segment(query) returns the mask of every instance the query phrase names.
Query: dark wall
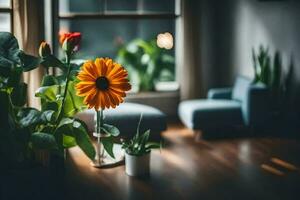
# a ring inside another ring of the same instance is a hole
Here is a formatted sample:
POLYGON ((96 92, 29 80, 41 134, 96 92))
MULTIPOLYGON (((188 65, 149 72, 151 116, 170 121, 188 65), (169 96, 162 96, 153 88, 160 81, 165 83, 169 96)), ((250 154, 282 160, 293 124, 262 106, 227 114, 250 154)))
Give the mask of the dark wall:
POLYGON ((202 34, 201 37, 202 44, 201 59, 203 75, 205 78, 203 83, 207 89, 211 87, 226 86, 233 84, 235 77, 240 74, 252 78, 253 74, 251 51, 252 47, 257 48, 261 44, 269 47, 272 53, 278 49, 282 54, 284 66, 286 72, 292 56, 293 58, 294 68, 292 89, 293 91, 293 109, 299 111, 299 107, 296 102, 300 102, 299 94, 300 76, 300 0, 294 0, 261 1, 257 0, 224 0, 220 1, 214 0, 202 0, 201 8, 202 16, 201 23, 199 27, 202 34))

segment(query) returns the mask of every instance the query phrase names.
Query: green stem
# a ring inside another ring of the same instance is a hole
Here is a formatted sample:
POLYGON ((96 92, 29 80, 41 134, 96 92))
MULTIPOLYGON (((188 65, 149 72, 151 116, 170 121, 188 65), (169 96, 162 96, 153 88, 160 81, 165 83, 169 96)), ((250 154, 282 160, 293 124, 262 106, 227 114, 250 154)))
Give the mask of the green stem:
POLYGON ((9 108, 9 113, 10 113, 14 122, 17 127, 18 125, 18 124, 14 109, 14 105, 11 98, 11 94, 8 94, 9 106, 8 110, 9 108))
POLYGON ((102 163, 102 161, 104 153, 103 145, 101 143, 101 129, 103 126, 103 111, 101 108, 100 112, 98 109, 96 112, 97 116, 96 117, 96 124, 97 140, 97 148, 99 163, 102 163))
POLYGON ((66 83, 63 95, 62 105, 60 109, 59 115, 57 119, 58 123, 60 121, 63 116, 64 106, 65 106, 66 98, 68 90, 69 80, 70 82, 69 78, 71 70, 70 62, 71 60, 71 54, 67 53, 66 54, 66 62, 68 70, 67 72, 66 79, 66 83))
POLYGON ((96 129, 98 130, 96 130, 99 135, 101 133, 101 129, 103 126, 103 110, 101 109, 100 111, 96 111, 97 115, 97 128, 96 129))

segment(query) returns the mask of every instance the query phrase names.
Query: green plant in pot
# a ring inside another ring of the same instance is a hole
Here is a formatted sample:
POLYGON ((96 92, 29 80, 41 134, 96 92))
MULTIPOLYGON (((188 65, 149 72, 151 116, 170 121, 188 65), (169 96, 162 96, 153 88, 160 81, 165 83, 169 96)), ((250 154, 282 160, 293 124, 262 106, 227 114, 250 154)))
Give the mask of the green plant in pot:
POLYGON ((93 161, 95 157, 95 149, 89 137, 86 124, 82 121, 74 117, 77 113, 86 109, 86 107, 83 103, 83 98, 76 95, 75 85, 77 80, 76 75, 81 67, 71 62, 73 55, 77 52, 81 38, 81 33, 63 33, 60 38, 60 43, 65 55, 65 61, 62 61, 55 57, 51 52, 50 46, 43 41, 40 46, 39 52, 41 59, 41 65, 46 69, 46 73, 42 80, 41 87, 36 91, 35 96, 41 99, 41 115, 44 115, 45 120, 43 122, 36 125, 31 137, 32 146, 36 149, 49 154, 51 160, 51 155, 64 159, 64 149, 78 145, 87 156, 93 161), (49 75, 49 68, 57 68, 63 73, 56 75, 49 75))
POLYGON ((17 39, 10 33, 0 33, 0 97, 1 107, 5 107, 0 112, 1 116, 0 131, 0 152, 1 158, 7 160, 8 167, 21 166, 25 163, 33 163, 37 161, 43 164, 47 164, 52 156, 64 158, 64 149, 78 145, 89 158, 93 160, 95 156, 95 151, 87 133, 87 129, 85 123, 73 117, 76 113, 85 109, 86 107, 82 102, 82 98, 76 96, 74 85, 76 72, 80 67, 71 64, 71 58, 75 51, 75 47, 79 44, 79 39, 71 36, 64 40, 63 46, 66 56, 66 62, 61 61, 52 55, 50 47, 47 43, 43 42, 40 47, 40 58, 25 54, 22 50, 19 49, 17 39), (22 80, 23 72, 31 70, 41 65, 44 66, 47 72, 43 79, 41 86, 37 91, 35 95, 41 99, 41 109, 26 107, 26 100, 27 86, 22 80), (50 75, 48 69, 51 68, 58 68, 62 71, 62 75, 50 75))
POLYGON ((137 131, 133 138, 129 140, 123 140, 122 143, 122 147, 125 151, 125 170, 128 175, 133 176, 138 176, 149 175, 150 171, 150 161, 151 149, 161 148, 161 143, 151 142, 149 142, 150 130, 148 130, 145 132, 141 134, 140 131, 140 126, 142 119, 142 114, 141 116, 138 124, 137 131))
POLYGON ((30 142, 31 132, 34 126, 40 119, 33 119, 31 113, 35 108, 29 108, 25 106, 27 101, 27 84, 23 82, 22 75, 23 77, 23 72, 28 72, 38 67, 40 60, 39 58, 26 54, 24 51, 20 50, 17 40, 11 33, 5 32, 0 32, 0 103, 1 107, 0 112, 0 150, 1 168, 8 168, 25 167, 29 165, 32 157, 32 152, 29 144, 30 142))
POLYGON ((126 67, 129 73, 130 82, 140 91, 153 91, 155 88, 155 83, 158 81, 174 81, 175 66, 175 61, 174 57, 170 54, 170 50, 165 49, 158 47, 155 40, 146 41, 141 39, 136 39, 121 47, 118 51, 116 60, 121 64, 126 67))
POLYGON ((253 83, 262 83, 269 87, 272 95, 273 103, 272 107, 275 112, 282 112, 279 110, 284 109, 288 95, 290 87, 291 76, 292 74, 293 66, 292 61, 286 73, 283 66, 280 52, 278 51, 275 52, 273 57, 269 54, 269 49, 261 45, 259 48, 258 53, 252 48, 252 55, 254 70, 254 78, 253 83))

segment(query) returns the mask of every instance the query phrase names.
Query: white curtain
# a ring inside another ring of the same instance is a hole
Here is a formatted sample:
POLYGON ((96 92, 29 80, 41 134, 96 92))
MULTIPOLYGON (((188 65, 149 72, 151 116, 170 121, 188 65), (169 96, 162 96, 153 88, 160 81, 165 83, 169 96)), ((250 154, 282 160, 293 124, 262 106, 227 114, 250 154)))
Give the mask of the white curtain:
MULTIPOLYGON (((13 0, 13 32, 19 42, 20 48, 24 50, 28 54, 38 56, 38 51, 39 45, 43 38, 44 31, 43 18, 43 0, 13 0)), ((24 73, 24 80, 28 85, 28 106, 35 107, 39 108, 40 104, 39 99, 34 97, 34 94, 36 90, 40 85, 41 80, 44 73, 42 66, 32 71, 24 73)))

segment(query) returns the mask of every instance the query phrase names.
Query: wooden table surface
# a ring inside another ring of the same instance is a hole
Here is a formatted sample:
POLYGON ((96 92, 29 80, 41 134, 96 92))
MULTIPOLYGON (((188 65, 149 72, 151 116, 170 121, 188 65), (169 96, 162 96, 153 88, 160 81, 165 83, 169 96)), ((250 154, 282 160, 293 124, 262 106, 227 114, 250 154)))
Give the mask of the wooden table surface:
POLYGON ((125 173, 124 165, 113 168, 105 169, 99 169, 91 167, 88 158, 77 148, 73 148, 69 150, 66 166, 66 177, 65 182, 67 199, 189 199, 228 199, 232 200, 237 199, 300 199, 300 172, 298 168, 300 165, 300 141, 295 140, 274 138, 228 139, 212 141, 201 141, 195 142, 192 132, 180 126, 172 126, 163 135, 167 144, 160 153, 158 150, 153 151, 151 157, 151 177, 142 179, 129 177, 125 173))

